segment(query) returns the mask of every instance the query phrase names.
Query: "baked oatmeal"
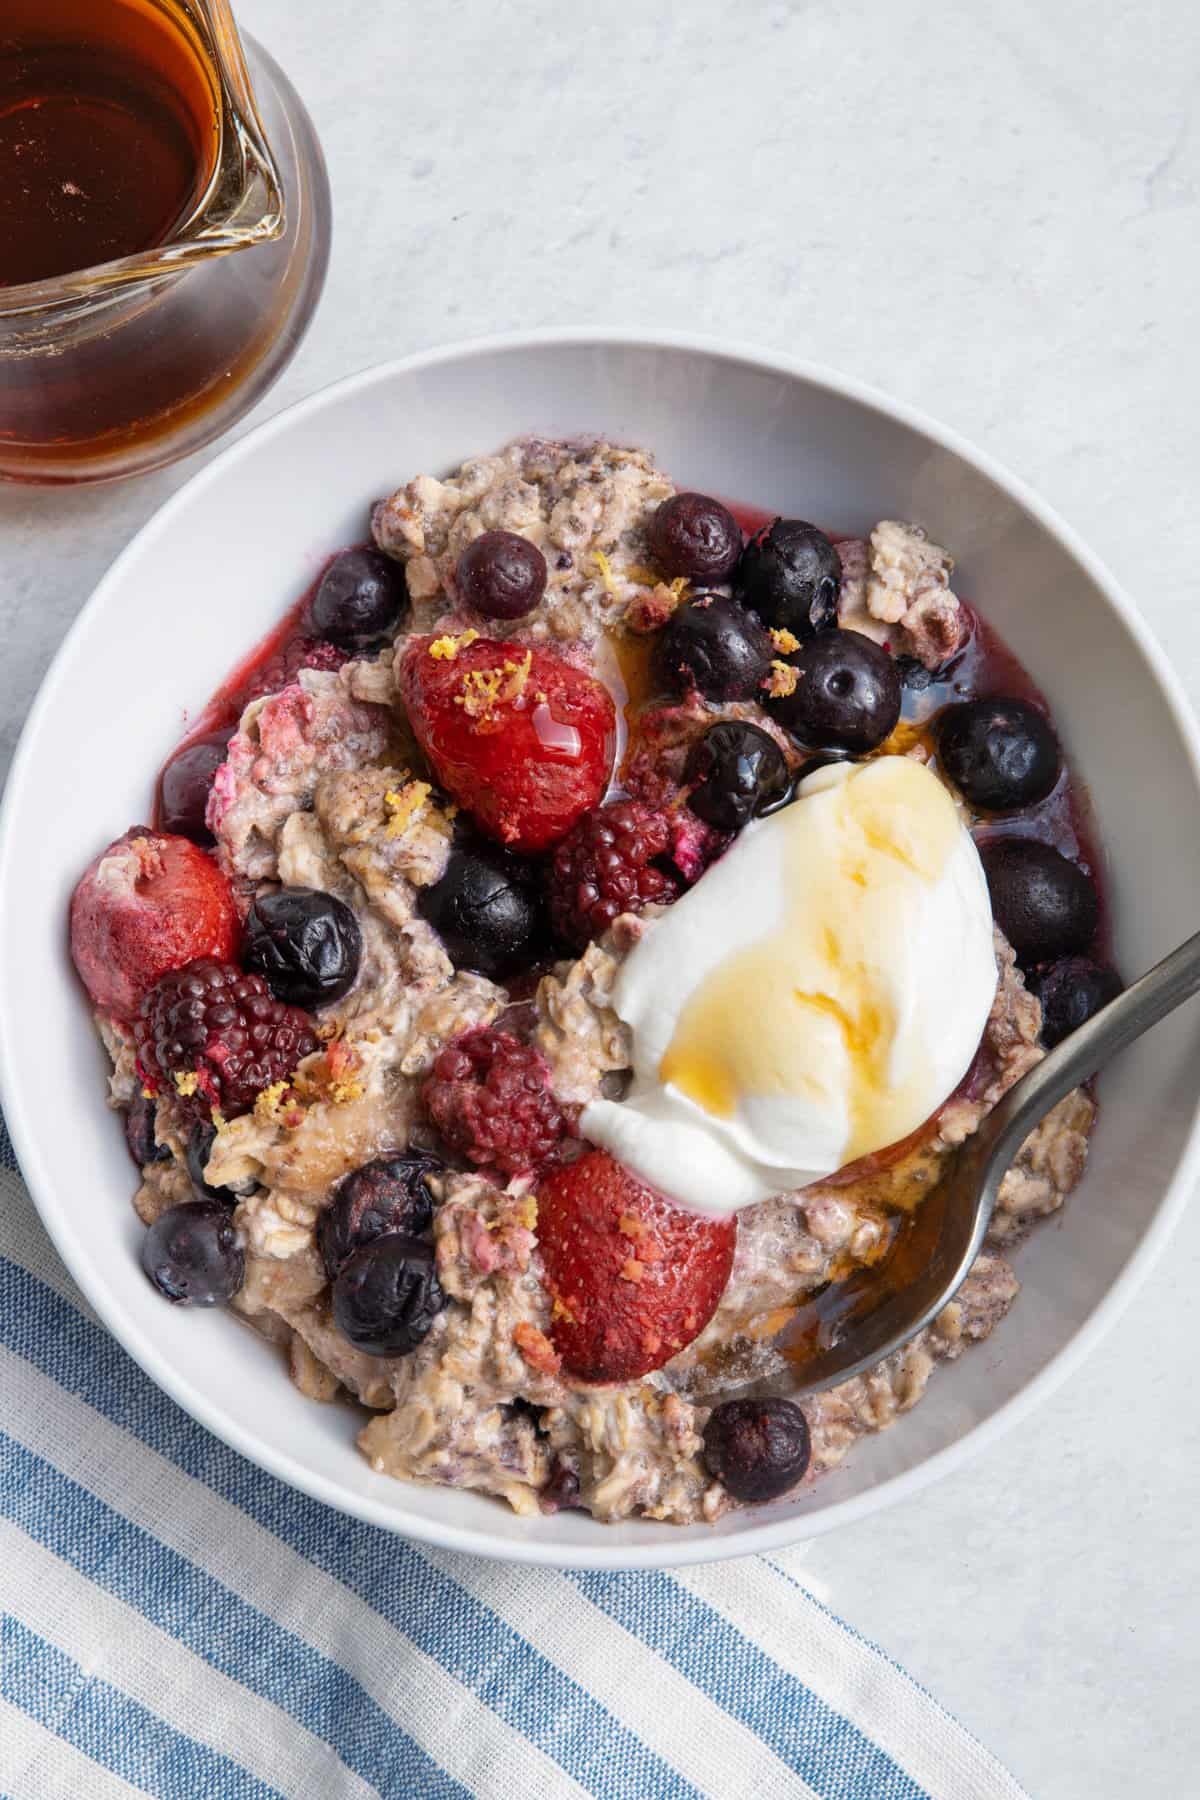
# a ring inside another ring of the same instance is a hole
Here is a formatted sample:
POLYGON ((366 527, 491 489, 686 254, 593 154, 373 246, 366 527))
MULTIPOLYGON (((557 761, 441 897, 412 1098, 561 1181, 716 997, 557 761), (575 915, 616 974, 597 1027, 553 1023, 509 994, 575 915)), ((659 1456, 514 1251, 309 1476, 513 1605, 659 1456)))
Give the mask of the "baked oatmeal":
POLYGON ((493 1494, 523 1514, 582 1507, 599 1519, 709 1520, 808 1483, 919 1401, 936 1369, 996 1329, 1019 1292, 1006 1252, 1080 1181, 1096 1110, 1089 1091, 1072 1093, 1034 1131, 1004 1182, 989 1238, 961 1290, 930 1327, 868 1374, 803 1401, 723 1396, 785 1368, 780 1342, 810 1315, 830 1319, 850 1277, 886 1280, 948 1158, 1014 1082, 1115 992, 1083 800, 1040 694, 953 585, 954 561, 921 525, 892 519, 840 540, 803 519, 754 516, 675 486, 645 449, 527 438, 439 477, 419 474, 373 507, 370 541, 339 553, 258 657, 223 691, 161 773, 153 824, 132 827, 93 860, 71 902, 71 948, 114 1067, 109 1086, 138 1175, 145 1273, 170 1302, 227 1306, 278 1347, 305 1395, 358 1408, 358 1444, 377 1472, 493 1494))

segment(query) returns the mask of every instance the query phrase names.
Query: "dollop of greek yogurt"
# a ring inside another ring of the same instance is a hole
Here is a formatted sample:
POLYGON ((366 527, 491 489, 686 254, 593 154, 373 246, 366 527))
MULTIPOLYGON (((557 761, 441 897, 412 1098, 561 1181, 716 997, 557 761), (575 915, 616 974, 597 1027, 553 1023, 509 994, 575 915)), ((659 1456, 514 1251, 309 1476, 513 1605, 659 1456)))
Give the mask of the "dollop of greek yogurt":
POLYGON ((792 806, 750 825, 693 888, 648 928, 619 973, 612 1004, 633 1033, 633 1082, 625 1100, 595 1102, 583 1111, 582 1132, 679 1204, 718 1216, 820 1179, 917 1131, 960 1084, 980 1043, 998 981, 989 896, 979 856, 947 790, 927 768, 909 757, 885 756, 863 764, 827 766, 804 781, 792 806))

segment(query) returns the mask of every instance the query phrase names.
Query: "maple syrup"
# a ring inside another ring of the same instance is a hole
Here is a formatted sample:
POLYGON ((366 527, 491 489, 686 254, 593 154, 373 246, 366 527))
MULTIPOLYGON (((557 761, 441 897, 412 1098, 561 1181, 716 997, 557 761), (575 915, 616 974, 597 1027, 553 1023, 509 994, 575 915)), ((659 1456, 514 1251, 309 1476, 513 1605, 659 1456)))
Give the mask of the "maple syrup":
POLYGON ((244 52, 228 0, 0 0, 0 437, 0 479, 47 483, 108 480, 164 465, 210 441, 244 414, 293 355, 319 297, 328 260, 331 209, 324 163, 308 115, 288 79, 258 45, 244 52))
POLYGON ((41 281, 162 245, 201 200, 217 166, 220 118, 218 80, 191 19, 173 6, 149 0, 4 0, 0 29, 0 163, 6 175, 0 186, 0 286, 41 281))

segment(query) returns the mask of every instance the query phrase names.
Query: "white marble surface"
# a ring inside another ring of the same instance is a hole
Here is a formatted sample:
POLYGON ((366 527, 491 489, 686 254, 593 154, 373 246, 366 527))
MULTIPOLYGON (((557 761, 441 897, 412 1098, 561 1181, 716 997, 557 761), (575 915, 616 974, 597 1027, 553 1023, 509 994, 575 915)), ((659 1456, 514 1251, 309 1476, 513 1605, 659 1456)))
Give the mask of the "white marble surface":
MULTIPOLYGON (((1200 363, 1196 317, 1200 128, 1191 110, 1200 48, 1200 11, 1180 0, 752 0, 574 6, 542 0, 444 0, 438 7, 354 6, 335 0, 240 0, 240 17, 284 62, 311 106, 330 161, 336 212, 334 259, 324 303, 303 349, 259 416, 351 369, 455 336, 551 322, 632 323, 725 332, 838 365, 934 412, 1019 470, 1082 530, 1138 599, 1196 697, 1200 698, 1200 627, 1193 571, 1200 558, 1200 363)), ((805 1566, 819 1596, 894 1654, 1006 1761, 1040 1800, 1196 1794, 1200 1571, 1200 1423, 1193 1375, 1200 1213, 1195 1211, 1121 1327, 1054 1401, 976 1464, 904 1508, 810 1547, 805 1566)), ((115 552, 198 460, 114 491, 0 491, 0 747, 6 763, 27 704, 64 629, 115 552)))

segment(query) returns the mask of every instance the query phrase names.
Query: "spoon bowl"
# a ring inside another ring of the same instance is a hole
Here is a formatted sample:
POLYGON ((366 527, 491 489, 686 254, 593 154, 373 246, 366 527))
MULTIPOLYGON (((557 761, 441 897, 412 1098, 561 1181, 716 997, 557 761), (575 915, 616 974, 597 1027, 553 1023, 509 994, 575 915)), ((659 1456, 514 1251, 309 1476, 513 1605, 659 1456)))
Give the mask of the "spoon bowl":
POLYGON ((787 1360, 785 1371, 721 1393, 721 1399, 773 1395, 798 1399, 855 1377, 900 1349, 933 1321, 960 1289, 984 1243, 1004 1177, 1028 1136, 1051 1109, 1114 1056, 1200 990, 1200 936, 1198 932, 1092 1017, 1016 1083, 960 1147, 882 1272, 867 1266, 833 1286, 778 1335, 774 1344, 787 1360), (816 1338, 816 1353, 804 1354, 816 1338))

